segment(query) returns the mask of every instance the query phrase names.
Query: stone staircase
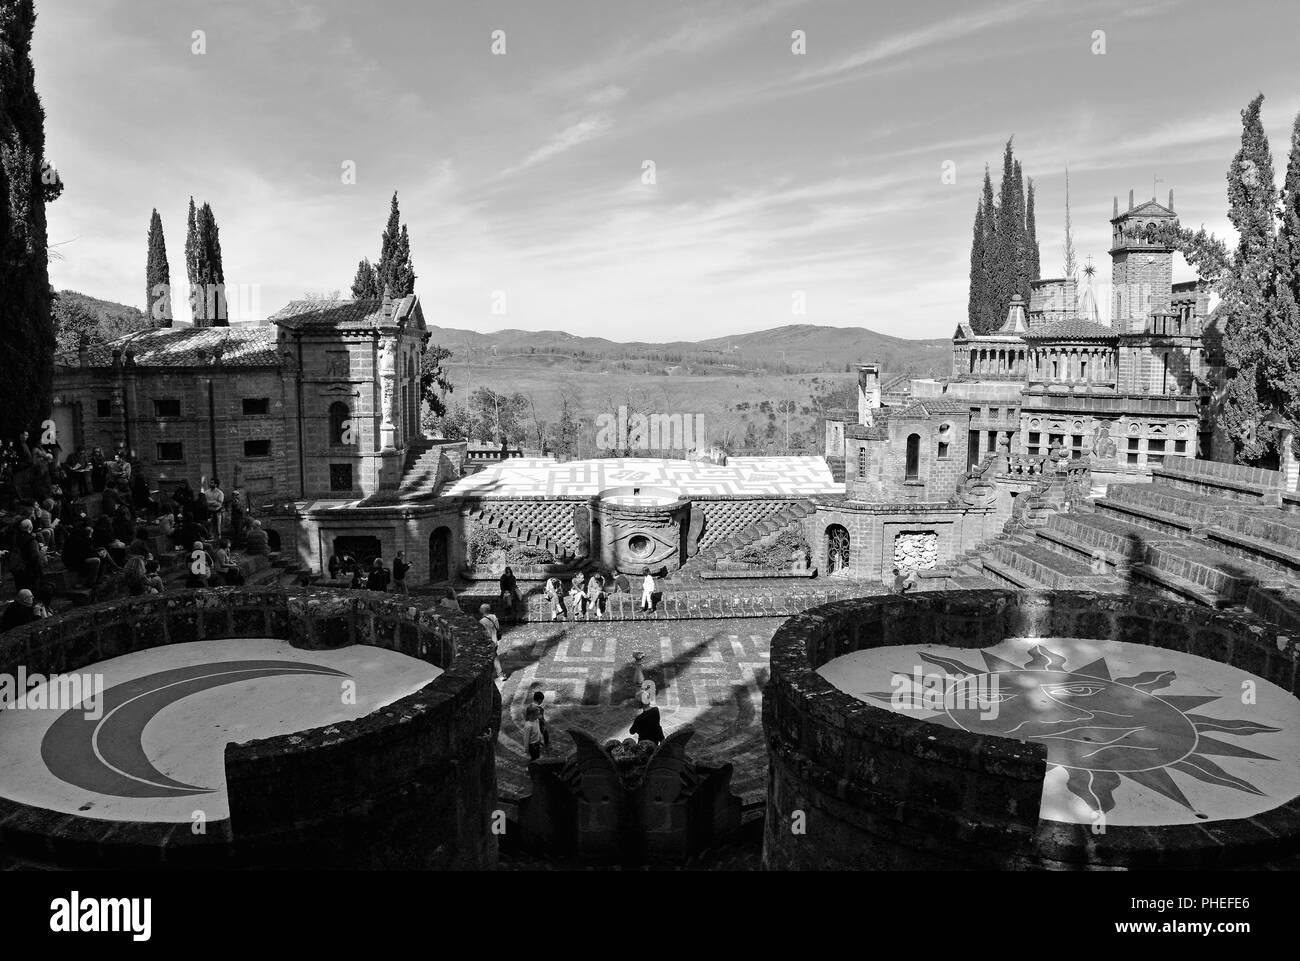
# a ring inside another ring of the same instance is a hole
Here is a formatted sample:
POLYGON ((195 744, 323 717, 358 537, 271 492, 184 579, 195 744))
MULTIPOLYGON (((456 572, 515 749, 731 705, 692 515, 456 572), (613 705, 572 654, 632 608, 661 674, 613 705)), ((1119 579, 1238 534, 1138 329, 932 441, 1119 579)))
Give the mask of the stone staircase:
POLYGON ((417 500, 436 496, 439 482, 439 470, 442 454, 442 447, 423 440, 410 440, 408 444, 406 461, 401 479, 397 488, 397 494, 401 500, 417 500))
POLYGON ((1034 528, 1019 527, 982 548, 977 557, 963 556, 945 571, 950 579, 972 578, 977 572, 1000 586, 1039 589, 1081 588, 1104 591, 1151 593, 1217 608, 1245 608, 1273 621, 1300 627, 1300 499, 1282 493, 1280 473, 1202 461, 1188 461, 1153 470, 1152 484, 1115 485, 1090 505, 1077 505, 1068 513, 1054 513, 1034 528))
POLYGON ((469 512, 468 516, 481 525, 496 530, 505 536, 521 544, 540 548, 551 554, 559 565, 572 565, 577 561, 580 555, 569 547, 536 532, 519 522, 502 516, 487 506, 479 505, 469 512))
POLYGON ((748 548, 769 548, 786 532, 799 529, 804 518, 815 511, 815 506, 812 502, 790 501, 742 530, 713 542, 689 561, 687 567, 689 571, 720 570, 719 563, 732 559, 739 552, 748 548))

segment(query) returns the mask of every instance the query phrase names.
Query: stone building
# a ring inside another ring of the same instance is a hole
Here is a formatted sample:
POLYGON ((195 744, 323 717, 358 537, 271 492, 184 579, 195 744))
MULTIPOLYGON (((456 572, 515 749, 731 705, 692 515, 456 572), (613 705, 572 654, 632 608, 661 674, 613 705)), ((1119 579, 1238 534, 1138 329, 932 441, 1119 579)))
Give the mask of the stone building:
POLYGON ((361 498, 397 485, 408 445, 419 438, 420 355, 428 334, 417 297, 291 303, 259 325, 162 328, 134 333, 104 345, 56 357, 54 416, 63 449, 103 447, 108 455, 120 445, 134 451, 149 476, 166 494, 181 481, 216 476, 227 485, 241 483, 252 499, 361 498))

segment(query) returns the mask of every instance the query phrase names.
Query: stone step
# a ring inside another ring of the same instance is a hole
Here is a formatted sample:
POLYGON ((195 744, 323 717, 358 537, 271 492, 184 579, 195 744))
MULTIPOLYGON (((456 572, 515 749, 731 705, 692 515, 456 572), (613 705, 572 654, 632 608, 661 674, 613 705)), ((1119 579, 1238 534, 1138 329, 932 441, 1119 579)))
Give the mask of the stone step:
POLYGON ((1115 517, 1128 523, 1164 534, 1189 536, 1201 528, 1202 524, 1173 513, 1136 503, 1115 500, 1108 496, 1095 501, 1095 506, 1101 515, 1115 517))
POLYGON ((1147 564, 1136 564, 1131 568, 1133 575, 1160 586, 1173 593, 1209 607, 1222 608, 1232 606, 1232 600, 1204 587, 1176 575, 1147 564))
POLYGON ((1251 588, 1257 585, 1283 587, 1287 581, 1278 572, 1223 553, 1204 544, 1192 542, 1165 542, 1148 545, 1145 560, 1146 564, 1233 601, 1243 601, 1251 588))
POLYGON ((1009 584, 1018 588, 1042 590, 1049 589, 1048 585, 1008 565, 991 558, 984 558, 983 565, 985 572, 992 575, 995 582, 1009 584))
POLYGON ((1038 543, 1028 543, 1019 545, 995 547, 991 554, 992 559, 999 564, 1029 576, 1034 580, 1050 588, 1066 589, 1095 581, 1099 579, 1092 571, 1089 565, 1050 550, 1038 543))
POLYGON ((1121 485, 1115 487, 1105 498, 1106 502, 1135 505, 1177 516, 1204 526, 1217 523, 1226 512, 1237 506, 1219 497, 1209 496, 1175 488, 1162 483, 1121 485))

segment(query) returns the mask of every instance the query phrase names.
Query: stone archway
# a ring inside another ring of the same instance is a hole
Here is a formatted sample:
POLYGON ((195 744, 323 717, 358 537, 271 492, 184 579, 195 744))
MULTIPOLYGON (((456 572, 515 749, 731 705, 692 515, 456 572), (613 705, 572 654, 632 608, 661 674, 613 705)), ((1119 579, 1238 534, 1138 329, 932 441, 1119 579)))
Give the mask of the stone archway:
POLYGON ((450 562, 451 530, 445 526, 440 526, 430 534, 429 543, 429 561, 430 583, 434 584, 450 580, 450 562))

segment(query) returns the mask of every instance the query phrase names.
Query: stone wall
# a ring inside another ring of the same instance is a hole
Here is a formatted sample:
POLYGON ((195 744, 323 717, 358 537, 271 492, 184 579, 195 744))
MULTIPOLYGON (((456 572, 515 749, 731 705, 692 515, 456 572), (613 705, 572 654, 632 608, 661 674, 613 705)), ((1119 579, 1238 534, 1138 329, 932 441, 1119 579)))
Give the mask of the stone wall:
POLYGON ((894 539, 893 564, 901 571, 934 569, 938 562, 938 534, 932 531, 904 531, 896 534, 894 539))
POLYGON ((441 666, 445 672, 420 690, 357 720, 280 737, 226 746, 225 761, 231 818, 207 824, 207 834, 193 835, 188 824, 105 821, 66 815, 0 799, 0 853, 51 867, 153 867, 490 868, 496 863, 496 841, 488 826, 495 804, 495 744, 501 701, 492 677, 494 650, 469 618, 418 608, 383 595, 323 590, 219 589, 152 596, 82 608, 0 636, 0 671, 50 674, 74 671, 106 659, 166 644, 240 637, 288 639, 295 648, 324 649, 361 643, 386 648, 441 666))
POLYGON ((871 504, 852 502, 819 504, 816 511, 804 520, 804 536, 811 549, 813 565, 826 574, 829 542, 828 529, 833 525, 844 526, 850 537, 849 572, 853 577, 878 580, 889 574, 894 563, 895 538, 901 534, 921 531, 933 534, 937 564, 950 561, 997 535, 1010 517, 1011 493, 999 491, 998 500, 992 507, 971 507, 941 503, 895 503, 871 504))
POLYGON ((763 715, 770 764, 763 862, 768 869, 826 870, 971 868, 1024 870, 1065 869, 1259 867, 1293 858, 1300 849, 1300 797, 1250 819, 1163 826, 1110 826, 1104 834, 1093 834, 1092 825, 1042 821, 1038 817, 1047 753, 1042 744, 955 730, 864 703, 820 678, 815 668, 839 656, 869 648, 932 642, 935 637, 968 649, 985 648, 1012 637, 1108 638, 1184 652, 1228 664, 1267 680, 1294 694, 1300 691, 1300 642, 1255 618, 1128 596, 1069 591, 1036 593, 993 590, 940 592, 834 602, 789 619, 772 638, 770 682, 764 692, 763 715))

